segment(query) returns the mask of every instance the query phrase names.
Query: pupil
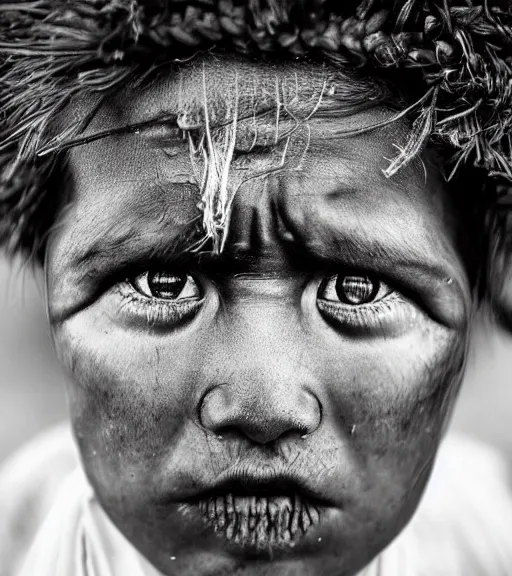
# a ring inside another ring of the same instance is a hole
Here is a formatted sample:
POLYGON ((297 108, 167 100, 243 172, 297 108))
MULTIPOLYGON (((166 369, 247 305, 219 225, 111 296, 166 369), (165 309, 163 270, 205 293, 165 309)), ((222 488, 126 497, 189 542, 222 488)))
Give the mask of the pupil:
POLYGON ((375 296, 378 289, 378 284, 374 283, 369 277, 357 276, 339 276, 336 282, 336 291, 339 299, 344 303, 354 305, 358 305, 370 302, 375 296))
POLYGON ((170 275, 164 272, 156 272, 148 274, 148 286, 153 296, 157 298, 166 299, 176 299, 182 291, 187 281, 187 276, 176 276, 170 275))

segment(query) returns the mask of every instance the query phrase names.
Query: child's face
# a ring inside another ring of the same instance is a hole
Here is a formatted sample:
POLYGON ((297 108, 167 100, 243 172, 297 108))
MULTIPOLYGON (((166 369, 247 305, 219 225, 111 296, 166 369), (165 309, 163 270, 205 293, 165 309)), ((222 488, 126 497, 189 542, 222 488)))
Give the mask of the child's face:
POLYGON ((448 195, 434 169, 418 162, 388 181, 381 172, 404 138, 398 126, 344 139, 325 139, 337 130, 351 129, 383 119, 383 109, 344 116, 328 110, 336 97, 343 106, 343 85, 332 84, 325 70, 295 66, 281 69, 212 59, 162 80, 134 96, 110 101, 90 131, 135 123, 165 111, 178 116, 181 128, 204 128, 205 101, 212 132, 238 106, 238 131, 228 184, 238 187, 227 242, 221 255, 183 258, 184 236, 200 214, 187 139, 161 129, 108 138, 74 149, 70 156, 73 198, 49 244, 47 267, 50 318, 59 358, 69 370, 71 415, 87 474, 105 510, 126 536, 165 574, 352 575, 384 547, 408 521, 425 486, 441 433, 462 376, 471 306, 469 283, 457 245, 448 195), (281 134, 295 126, 292 136, 274 145, 276 127, 281 134))

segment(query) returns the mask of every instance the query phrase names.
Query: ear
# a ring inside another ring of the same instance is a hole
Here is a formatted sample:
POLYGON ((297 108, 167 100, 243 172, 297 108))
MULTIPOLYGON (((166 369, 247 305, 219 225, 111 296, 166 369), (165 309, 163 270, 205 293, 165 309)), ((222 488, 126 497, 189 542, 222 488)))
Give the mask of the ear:
POLYGON ((486 291, 491 310, 495 318, 500 325, 512 334, 512 214, 505 216, 501 229, 490 254, 489 270, 488 274, 486 291))

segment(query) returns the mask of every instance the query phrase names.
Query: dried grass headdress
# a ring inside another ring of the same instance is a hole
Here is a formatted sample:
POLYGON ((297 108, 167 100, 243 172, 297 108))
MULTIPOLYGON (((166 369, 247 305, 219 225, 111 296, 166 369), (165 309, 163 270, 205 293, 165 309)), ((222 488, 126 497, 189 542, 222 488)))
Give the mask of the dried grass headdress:
POLYGON ((109 94, 163 60, 172 61, 205 50, 232 51, 261 56, 269 53, 284 58, 315 58, 406 83, 415 81, 419 97, 410 102, 409 112, 413 120, 411 136, 387 170, 389 176, 416 155, 431 137, 454 148, 454 171, 465 165, 476 166, 487 172, 494 184, 489 187, 493 206, 510 204, 509 184, 512 180, 512 9, 509 0, 127 0, 41 0, 4 2, 0 6, 0 244, 30 253, 39 252, 58 200, 55 196, 59 151, 85 128, 89 118, 83 118, 56 135, 48 127, 75 96, 90 93, 109 94))

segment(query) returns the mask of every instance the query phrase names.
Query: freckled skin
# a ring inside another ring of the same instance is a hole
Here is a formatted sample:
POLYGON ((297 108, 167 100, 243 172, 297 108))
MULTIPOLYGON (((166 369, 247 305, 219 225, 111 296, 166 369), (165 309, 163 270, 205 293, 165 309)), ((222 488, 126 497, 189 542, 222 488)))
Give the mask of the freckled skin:
MULTIPOLYGON (((186 171, 188 150, 169 158, 134 137, 101 140, 70 152, 70 168, 74 180, 73 203, 49 243, 47 263, 50 319, 58 355, 70 374, 69 396, 72 421, 86 472, 104 509, 133 544, 165 575, 311 575, 354 576, 396 536, 413 514, 428 478, 434 457, 462 377, 468 334, 470 287, 453 234, 450 202, 436 174, 430 174, 426 184, 418 165, 409 166, 396 180, 386 181, 381 172, 403 128, 394 128, 328 145, 312 140, 302 171, 277 173, 245 182, 237 192, 230 231, 223 258, 252 263, 249 270, 234 274, 222 265, 192 269, 204 290, 201 302, 185 321, 158 327, 132 311, 113 284, 103 286, 92 271, 80 276, 72 264, 81 249, 113 231, 154 244, 151 252, 157 252, 197 215, 197 193, 187 193, 172 175, 186 171), (284 471, 301 479, 331 503, 318 527, 295 547, 276 551, 272 556, 249 554, 214 535, 198 518, 181 514, 180 506, 196 490, 210 487, 231 469, 284 471), (305 264, 300 247, 310 245, 326 253, 336 247, 334 260, 353 265, 356 258, 387 278, 402 269, 400 250, 428 257, 444 274, 441 279, 403 272, 412 285, 396 312, 384 310, 372 328, 350 331, 322 313, 317 301, 322 279, 332 273, 333 264, 305 264), (354 234, 368 230, 368 239, 344 253, 343 233, 354 234), (143 196, 142 183, 153 183, 165 179, 154 204, 143 196), (371 255, 380 251, 397 259, 393 270, 371 255), (336 190, 358 182, 366 185, 341 195, 336 190), (208 401, 213 397, 217 411, 209 414, 208 401), (381 241, 393 242, 393 250, 380 246, 381 241)), ((186 105, 187 118, 200 117, 201 87, 229 81, 232 67, 206 61, 205 67, 185 68, 182 79, 192 95, 186 105)), ((250 85, 250 100, 257 91, 258 83, 295 82, 295 73, 236 63, 239 88, 250 85)), ((169 78, 139 96, 157 109, 164 95, 178 89, 169 78)), ((382 109, 331 120, 342 128, 380 117, 382 109)), ((221 110, 229 109, 213 89, 210 105, 221 110)), ((122 108, 112 104, 117 121, 124 121, 122 108)), ((99 117, 99 128, 106 127, 114 115, 99 117)), ((290 164, 300 153, 291 143, 290 164)), ((318 72, 317 93, 325 86, 318 72)), ((243 167, 253 165, 250 151, 243 167)), ((303 99, 315 102, 310 89, 303 99)))

